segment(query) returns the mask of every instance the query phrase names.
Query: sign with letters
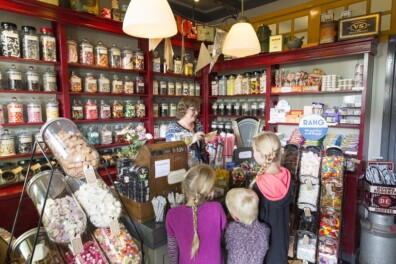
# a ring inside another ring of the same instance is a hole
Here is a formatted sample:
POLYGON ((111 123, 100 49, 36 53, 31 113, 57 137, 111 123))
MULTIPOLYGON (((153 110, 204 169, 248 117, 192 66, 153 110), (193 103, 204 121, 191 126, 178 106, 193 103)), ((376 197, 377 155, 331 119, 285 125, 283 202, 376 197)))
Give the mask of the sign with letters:
POLYGON ((318 115, 308 115, 306 116, 305 116, 300 120, 299 127, 300 132, 303 137, 309 140, 318 140, 326 136, 326 135, 328 131, 328 125, 326 121, 322 116, 318 115))
POLYGON ((360 37, 371 36, 375 36, 379 34, 380 28, 380 13, 375 13, 373 14, 348 18, 339 20, 339 33, 338 40, 345 40, 360 37))

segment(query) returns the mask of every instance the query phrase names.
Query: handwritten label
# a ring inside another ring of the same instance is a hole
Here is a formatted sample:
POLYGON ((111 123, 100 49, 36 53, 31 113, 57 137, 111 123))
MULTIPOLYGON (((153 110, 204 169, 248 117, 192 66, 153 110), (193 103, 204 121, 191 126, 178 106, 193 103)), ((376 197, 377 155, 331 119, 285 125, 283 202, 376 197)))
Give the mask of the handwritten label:
POLYGON ((180 170, 171 171, 168 176, 168 184, 172 185, 177 183, 182 182, 183 179, 186 172, 186 170, 184 169, 178 169, 180 170))
POLYGON ((308 191, 312 191, 313 190, 313 186, 311 181, 309 180, 308 180, 305 182, 307 186, 307 189, 308 191))
POLYGON ((11 171, 15 174, 16 174, 20 173, 23 169, 23 168, 19 166, 19 167, 16 168, 11 171))
POLYGON ((79 234, 70 240, 71 242, 71 247, 74 254, 75 255, 77 255, 83 252, 83 244, 80 236, 79 234))
POLYGON ((170 172, 170 159, 165 159, 167 160, 163 160, 155 161, 155 178, 164 177, 164 176, 168 176, 170 172))
POLYGON ((120 230, 119 224, 117 220, 112 220, 110 223, 110 230, 112 235, 115 236, 119 235, 121 231, 120 230))
POLYGON ((311 217, 312 216, 311 211, 309 208, 304 208, 304 215, 307 217, 311 217))
POLYGON ((95 172, 92 166, 89 165, 89 166, 84 167, 84 173, 87 183, 94 184, 95 184, 97 179, 96 178, 95 172))

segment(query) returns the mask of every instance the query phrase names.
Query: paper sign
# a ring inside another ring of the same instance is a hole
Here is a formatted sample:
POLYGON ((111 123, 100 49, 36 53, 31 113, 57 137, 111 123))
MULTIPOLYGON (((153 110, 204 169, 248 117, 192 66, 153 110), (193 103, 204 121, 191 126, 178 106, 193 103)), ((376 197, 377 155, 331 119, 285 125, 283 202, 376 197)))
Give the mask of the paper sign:
POLYGON ((169 185, 175 184, 181 182, 184 178, 184 174, 185 176, 186 170, 184 169, 178 169, 180 170, 172 171, 170 172, 167 179, 169 185))
POLYGON ((155 178, 163 177, 164 176, 168 176, 170 172, 170 159, 165 159, 167 160, 163 160, 155 161, 155 178))
POLYGON ((304 116, 301 120, 299 124, 299 130, 301 134, 305 139, 314 140, 318 140, 326 136, 326 135, 328 131, 328 125, 326 121, 322 116, 318 115, 307 115, 309 116, 304 116))
POLYGON ((87 183, 94 184, 95 184, 97 180, 96 177, 95 172, 92 166, 87 166, 85 167, 84 168, 84 175, 86 179, 87 183))
POLYGON ((83 246, 81 238, 79 234, 78 235, 70 240, 71 242, 72 252, 73 250, 74 255, 77 255, 81 253, 82 251, 83 253, 83 246))
POLYGON ((307 186, 307 189, 308 191, 312 191, 313 190, 313 186, 311 181, 309 180, 308 180, 305 182, 307 186))
POLYGON ((115 236, 119 235, 120 233, 120 229, 119 224, 117 220, 112 220, 110 223, 110 230, 112 235, 115 236))
POLYGON ((243 151, 239 153, 238 156, 239 159, 248 159, 252 158, 252 151, 243 151))
POLYGON ((307 217, 311 217, 312 216, 311 211, 309 208, 304 208, 304 215, 307 217))

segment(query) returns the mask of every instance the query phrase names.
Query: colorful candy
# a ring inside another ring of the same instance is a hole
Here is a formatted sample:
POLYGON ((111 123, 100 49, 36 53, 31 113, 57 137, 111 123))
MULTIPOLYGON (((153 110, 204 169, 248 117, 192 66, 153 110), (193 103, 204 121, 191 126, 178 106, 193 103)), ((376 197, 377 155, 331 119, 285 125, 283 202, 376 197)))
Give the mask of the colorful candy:
POLYGON ((84 243, 83 248, 83 252, 82 252, 76 256, 70 251, 66 252, 65 257, 67 264, 76 264, 80 263, 91 264, 101 264, 108 263, 102 252, 94 241, 88 241, 84 243))

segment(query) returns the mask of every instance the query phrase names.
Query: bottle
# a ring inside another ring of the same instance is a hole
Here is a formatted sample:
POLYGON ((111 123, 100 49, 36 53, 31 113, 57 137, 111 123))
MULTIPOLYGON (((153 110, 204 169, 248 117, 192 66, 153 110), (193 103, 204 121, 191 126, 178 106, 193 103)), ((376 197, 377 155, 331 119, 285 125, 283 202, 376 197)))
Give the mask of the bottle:
POLYGON ((78 63, 78 57, 79 59, 78 52, 78 46, 76 41, 72 40, 67 40, 67 62, 70 63, 78 63))
POLYGON ((180 58, 180 57, 175 55, 173 59, 174 63, 173 68, 174 66, 174 74, 182 74, 182 62, 180 58))
POLYGON ((100 75, 98 79, 98 92, 101 93, 109 93, 111 92, 110 85, 110 80, 106 77, 104 73, 100 73, 100 75))
POLYGON ((24 122, 23 111, 23 105, 17 101, 16 97, 13 97, 11 103, 10 101, 7 105, 8 119, 8 123, 22 123, 24 122))
POLYGON ((161 81, 160 79, 159 86, 159 94, 162 95, 167 95, 167 85, 166 81, 162 79, 161 81))
POLYGON ((46 112, 47 122, 53 119, 55 119, 59 117, 59 104, 56 100, 55 98, 51 98, 49 102, 46 105, 46 112))
POLYGON ((153 72, 161 72, 161 58, 159 56, 159 52, 155 50, 153 51, 153 55, 152 64, 153 72))
POLYGON ((168 105, 167 101, 166 103, 165 100, 162 100, 161 107, 161 117, 165 117, 169 116, 168 105))
POLYGON ((190 58, 190 54, 185 54, 184 59, 183 66, 184 70, 183 71, 184 75, 191 76, 193 75, 193 63, 192 63, 190 58))
POLYGON ((175 83, 171 80, 169 80, 167 84, 168 88, 168 95, 175 95, 175 83))
POLYGON ((231 96, 234 95, 235 89, 234 84, 235 80, 235 76, 233 75, 229 75, 228 79, 227 80, 227 95, 231 96))
POLYGON ((42 117, 42 111, 41 106, 40 104, 36 102, 35 98, 33 97, 29 103, 27 104, 27 108, 28 122, 31 123, 38 123, 43 122, 42 117))
POLYGON ((215 76, 213 80, 211 82, 211 95, 213 96, 217 96, 219 91, 219 80, 218 76, 215 76))
POLYGON ((31 26, 22 26, 21 28, 22 54, 22 58, 27 59, 38 60, 40 59, 39 52, 39 39, 36 32, 36 28, 31 26))
POLYGON ((121 67, 124 69, 133 69, 133 54, 129 47, 127 46, 123 49, 122 54, 121 67))
POLYGON ((227 89, 226 90, 227 84, 227 78, 224 74, 219 81, 219 85, 218 83, 219 89, 218 95, 226 95, 227 89))
POLYGON ((139 76, 137 76, 135 80, 135 84, 136 94, 144 94, 145 92, 145 85, 143 77, 139 76))
POLYGON ((139 71, 143 71, 145 66, 144 63, 144 54, 139 47, 134 51, 133 58, 133 69, 139 71))
POLYGON ((254 72, 250 77, 250 94, 258 94, 259 92, 260 87, 259 80, 259 76, 258 72, 254 72))
POLYGON ((97 91, 97 79, 91 74, 93 73, 86 73, 86 76, 84 82, 84 92, 89 93, 96 93, 97 91))
POLYGON ((81 104, 78 100, 74 99, 73 102, 71 109, 71 115, 73 120, 82 120, 84 118, 83 109, 82 105, 81 104))
POLYGON ((111 84, 111 93, 116 94, 122 94, 124 89, 122 80, 119 80, 118 75, 114 75, 111 84))
POLYGON ((134 82, 128 77, 130 76, 125 76, 124 81, 124 94, 134 94, 134 82))
POLYGON ((153 82, 153 95, 158 95, 159 93, 159 85, 158 81, 154 79, 153 82))
POLYGON ((55 92, 58 90, 57 87, 57 82, 56 73, 49 68, 47 68, 47 70, 43 75, 43 87, 45 92, 55 92))
POLYGON ((77 76, 73 70, 71 73, 71 75, 69 81, 70 87, 70 91, 73 92, 82 92, 82 86, 81 79, 78 75, 77 76))
POLYGON ((110 58, 109 63, 111 68, 121 68, 121 53, 120 49, 115 45, 117 44, 112 44, 109 54, 110 58))
POLYGON ((98 41, 96 46, 95 47, 95 51, 94 64, 97 66, 104 67, 108 67, 108 50, 106 46, 104 45, 102 41, 98 41))
POLYGON ((79 48, 79 63, 81 64, 90 65, 94 65, 93 46, 85 37, 81 43, 80 41, 79 48))
POLYGON ((41 28, 40 31, 41 32, 40 41, 41 50, 42 54, 41 59, 45 61, 51 61, 56 62, 57 60, 57 53, 56 38, 54 37, 53 32, 51 28, 41 28))
POLYGON ((18 33, 16 24, 7 22, 2 22, 1 25, 1 53, 3 56, 20 58, 20 41, 18 33))
POLYGON ((212 115, 218 115, 218 108, 217 101, 215 101, 212 105, 212 115))
POLYGON ((39 79, 39 75, 37 71, 36 72, 32 66, 30 66, 28 70, 27 70, 25 74, 26 78, 26 86, 29 92, 30 91, 40 91, 39 79))
POLYGON ((7 73, 7 86, 9 90, 22 90, 22 73, 16 69, 15 65, 13 64, 12 63, 11 68, 8 69, 6 73, 7 73))

